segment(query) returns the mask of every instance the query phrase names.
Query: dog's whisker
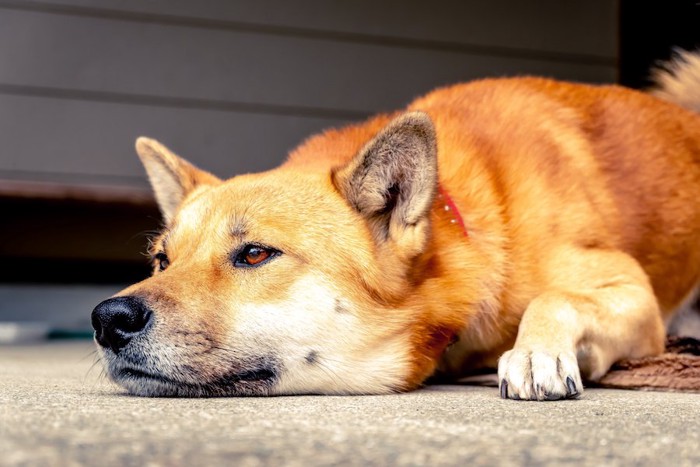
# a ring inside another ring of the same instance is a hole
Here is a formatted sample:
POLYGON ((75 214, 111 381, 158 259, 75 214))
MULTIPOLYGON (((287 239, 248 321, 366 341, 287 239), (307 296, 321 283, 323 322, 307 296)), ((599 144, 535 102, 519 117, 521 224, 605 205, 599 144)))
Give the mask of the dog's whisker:
MULTIPOLYGON (((102 363, 101 359, 98 357, 91 365, 87 371, 85 377, 86 380, 90 375, 91 373, 97 365, 102 363)), ((104 372, 104 367, 103 370, 104 372)))
POLYGON ((335 386, 339 386, 341 387, 345 384, 345 380, 332 369, 322 362, 317 362, 317 367, 327 375, 329 376, 334 383, 335 386))
POLYGON ((79 359, 79 362, 82 362, 91 357, 98 355, 98 353, 97 349, 94 349, 79 359))
POLYGON ((146 237, 147 241, 151 242, 153 238, 158 236, 160 234, 160 230, 150 229, 152 230, 145 230, 137 233, 130 237, 130 241, 132 241, 140 237, 146 237))

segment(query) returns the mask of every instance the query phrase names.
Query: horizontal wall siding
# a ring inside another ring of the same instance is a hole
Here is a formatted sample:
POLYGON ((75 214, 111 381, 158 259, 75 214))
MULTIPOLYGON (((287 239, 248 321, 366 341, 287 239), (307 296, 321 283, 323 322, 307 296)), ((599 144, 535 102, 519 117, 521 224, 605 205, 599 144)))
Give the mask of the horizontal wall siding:
POLYGON ((0 158, 0 178, 20 179, 31 177, 38 180, 81 184, 87 182, 108 184, 146 186, 143 171, 134 152, 135 137, 147 135, 164 141, 175 151, 197 164, 222 176, 265 170, 273 167, 306 136, 320 129, 341 124, 341 120, 301 116, 248 113, 191 108, 176 108, 106 102, 7 95, 0 95, 0 129, 5 147, 0 158))
POLYGON ((0 1, 0 132, 6 149, 0 153, 0 179, 144 186, 143 172, 133 155, 133 139, 142 134, 157 137, 203 166, 225 176, 270 168, 283 160, 286 152, 309 134, 381 111, 399 108, 436 86, 482 77, 533 74, 589 82, 615 81, 615 10, 610 1, 576 2, 547 1, 535 8, 514 1, 478 2, 440 2, 427 6, 425 2, 225 1, 133 1, 99 0, 0 1))
POLYGON ((165 23, 187 23, 210 27, 243 29, 312 36, 336 37, 345 40, 394 41, 434 48, 457 47, 470 48, 494 54, 513 54, 532 52, 541 56, 549 53, 560 58, 573 57, 609 61, 616 58, 617 2, 610 0, 540 0, 533 2, 506 0, 371 0, 146 0, 18 0, 2 3, 16 8, 46 10, 71 14, 118 17, 165 23))
POLYGON ((365 112, 373 112, 401 107, 412 97, 423 93, 435 86, 486 76, 533 74, 595 82, 614 79, 614 67, 602 64, 561 62, 531 58, 509 58, 445 51, 238 32, 76 17, 29 12, 5 11, 0 17, 0 83, 45 87, 239 102, 290 107, 365 112), (16 46, 31 43, 30 48, 16 46))

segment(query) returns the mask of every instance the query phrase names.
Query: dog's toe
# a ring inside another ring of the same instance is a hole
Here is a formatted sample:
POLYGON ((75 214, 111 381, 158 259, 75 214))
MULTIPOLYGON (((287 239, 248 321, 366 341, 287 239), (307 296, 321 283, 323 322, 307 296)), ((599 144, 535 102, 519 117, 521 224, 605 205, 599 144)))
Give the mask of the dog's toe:
POLYGON ((557 400, 569 398, 576 398, 582 394, 583 388, 576 358, 573 352, 566 352, 552 353, 544 351, 535 351, 519 349, 514 349, 507 352, 500 358, 498 371, 500 386, 500 394, 502 398, 508 398, 516 400, 557 400))

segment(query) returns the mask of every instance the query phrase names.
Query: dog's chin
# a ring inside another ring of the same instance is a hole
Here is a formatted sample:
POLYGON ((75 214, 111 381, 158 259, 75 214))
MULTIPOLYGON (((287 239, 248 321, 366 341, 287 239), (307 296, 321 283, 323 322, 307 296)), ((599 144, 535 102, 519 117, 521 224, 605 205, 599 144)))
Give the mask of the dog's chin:
POLYGON ((143 371, 137 368, 127 367, 109 371, 110 378, 116 383, 126 389, 128 393, 135 396, 150 397, 187 397, 191 398, 204 397, 257 396, 268 396, 272 394, 277 378, 277 372, 272 368, 258 368, 224 376, 210 381, 193 379, 186 382, 178 380, 163 374, 143 371))

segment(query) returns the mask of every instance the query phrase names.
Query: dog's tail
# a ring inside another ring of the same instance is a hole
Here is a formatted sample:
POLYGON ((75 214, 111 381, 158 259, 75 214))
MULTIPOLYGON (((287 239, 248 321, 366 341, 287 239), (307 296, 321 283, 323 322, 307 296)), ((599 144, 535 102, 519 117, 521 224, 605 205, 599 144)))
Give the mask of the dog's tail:
POLYGON ((655 84, 651 91, 653 95, 691 110, 700 113, 700 49, 693 52, 679 49, 674 52, 674 56, 667 62, 663 63, 652 71, 652 78, 655 84))

